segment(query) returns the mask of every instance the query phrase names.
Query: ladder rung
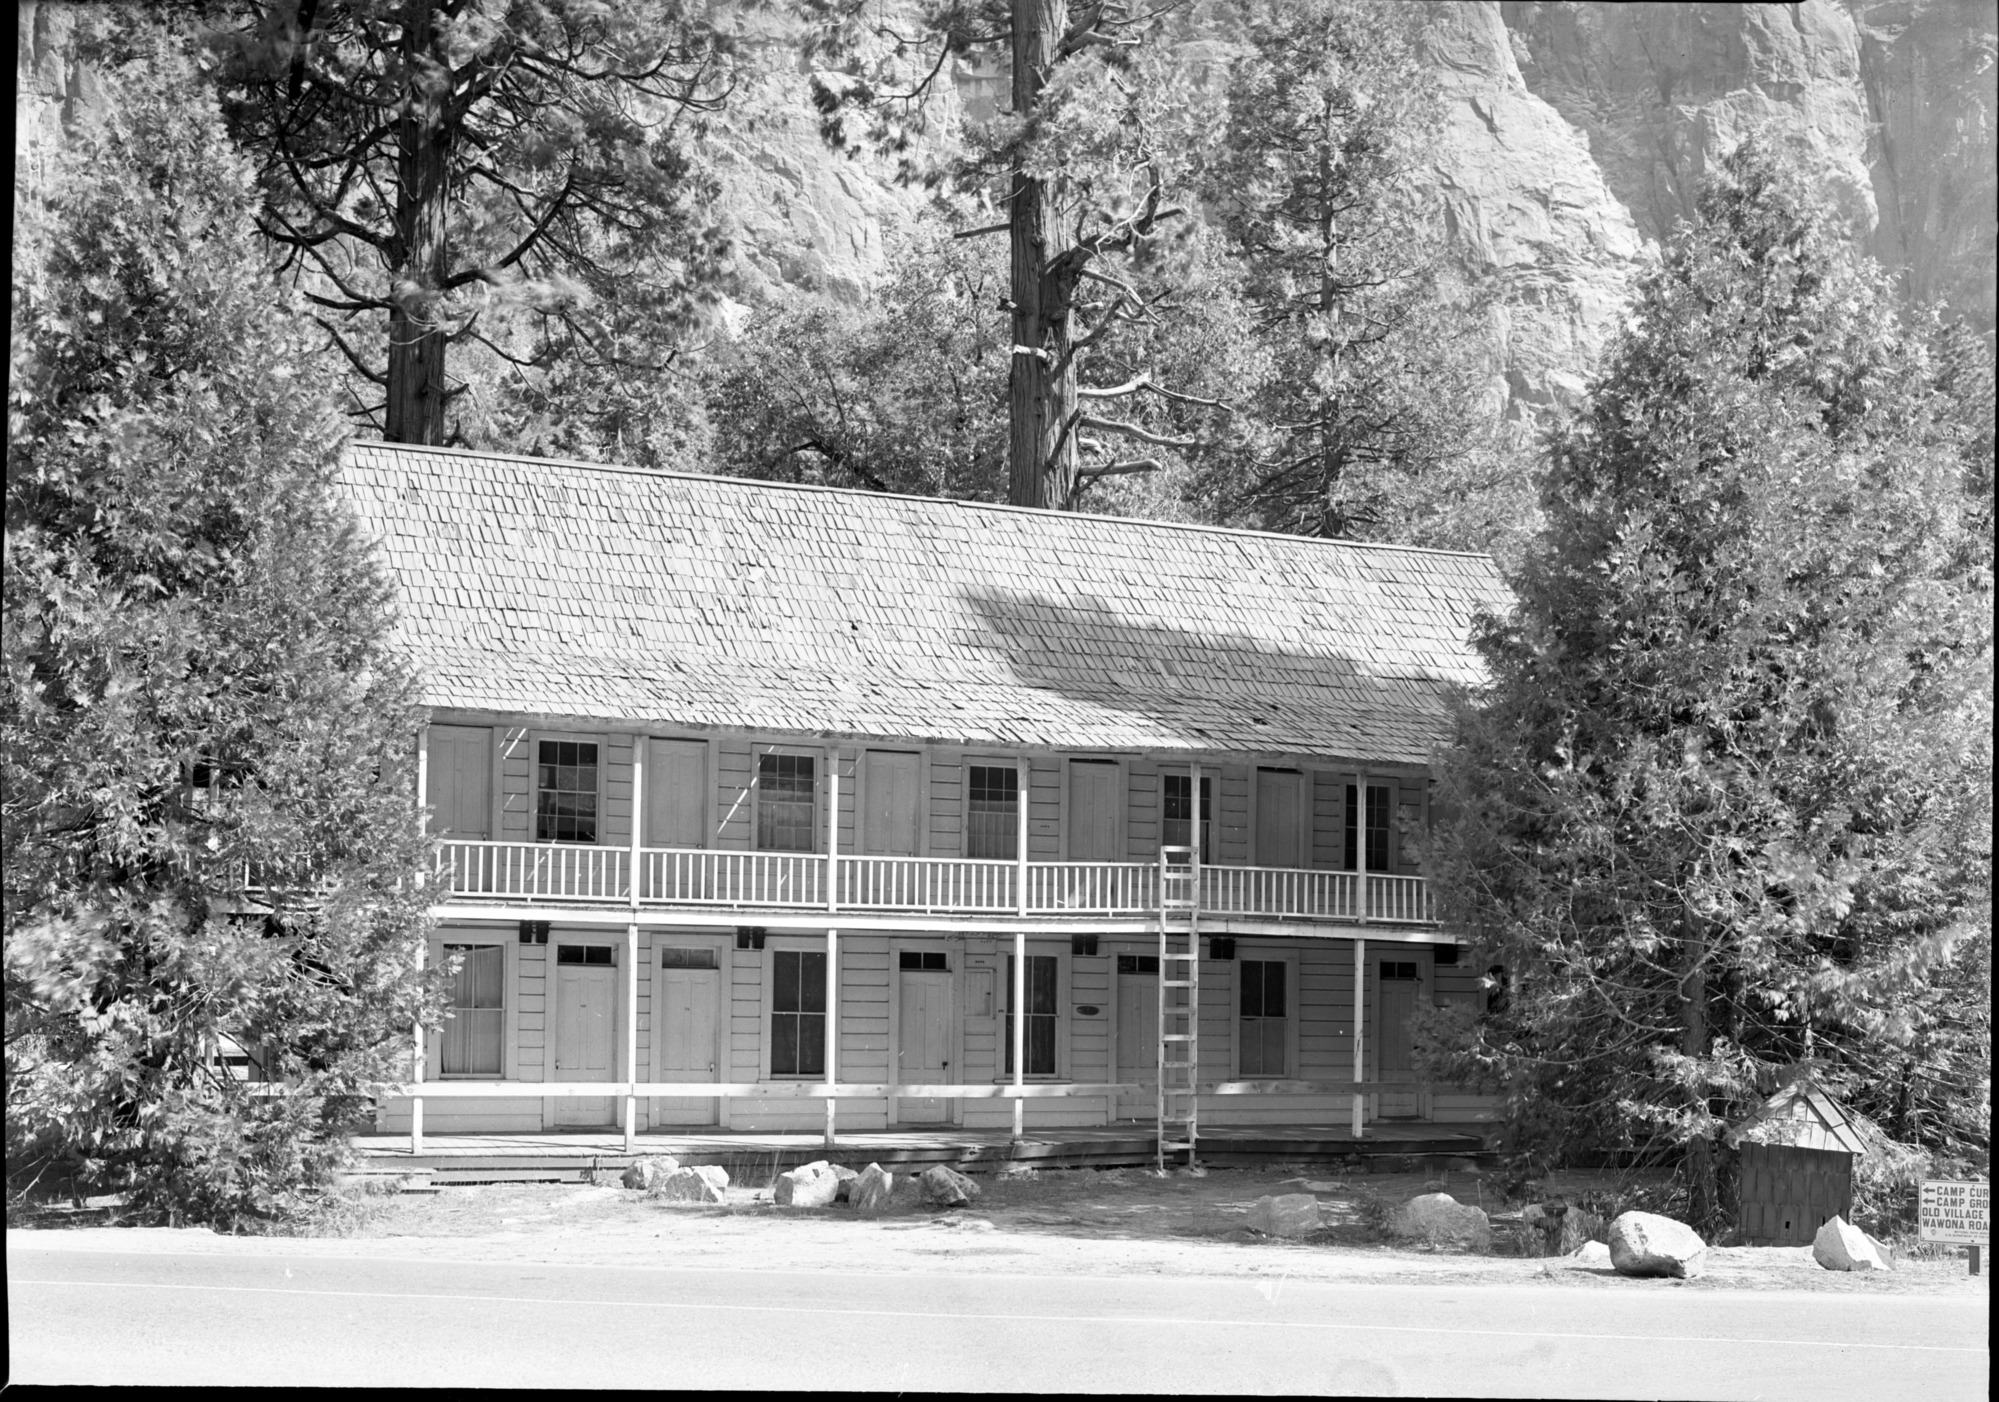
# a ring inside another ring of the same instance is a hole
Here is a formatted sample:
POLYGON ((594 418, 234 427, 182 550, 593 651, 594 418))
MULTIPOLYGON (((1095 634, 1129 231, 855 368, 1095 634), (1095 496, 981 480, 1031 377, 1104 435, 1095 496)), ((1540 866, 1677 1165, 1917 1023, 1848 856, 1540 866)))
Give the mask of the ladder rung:
POLYGON ((1171 1042, 1175 1041, 1182 1042, 1189 1042, 1194 1040, 1193 1034, 1162 1034, 1161 1040, 1171 1042))
POLYGON ((1190 989, 1196 986, 1192 980, 1162 980, 1162 986, 1168 988, 1185 988, 1190 989))

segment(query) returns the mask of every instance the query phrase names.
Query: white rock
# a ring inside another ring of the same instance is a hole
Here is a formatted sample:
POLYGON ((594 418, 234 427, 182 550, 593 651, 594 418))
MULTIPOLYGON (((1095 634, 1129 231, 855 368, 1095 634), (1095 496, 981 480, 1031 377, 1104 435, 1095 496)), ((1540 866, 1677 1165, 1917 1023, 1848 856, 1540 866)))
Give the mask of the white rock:
POLYGON ((843 1165, 829 1165, 838 1180, 836 1190, 835 1201, 849 1201, 852 1185, 859 1176, 857 1171, 843 1165))
POLYGON ((1612 1265, 1619 1273, 1631 1276, 1662 1276, 1693 1279, 1705 1269, 1707 1246, 1692 1228, 1673 1219, 1655 1214, 1631 1211, 1621 1214, 1610 1224, 1607 1235, 1612 1265))
POLYGON ((1562 1257, 1559 1262, 1564 1268, 1581 1269, 1596 1269, 1609 1268, 1612 1264, 1609 1246, 1602 1242, 1592 1240, 1585 1242, 1574 1251, 1562 1257))
POLYGON ((1446 1193, 1430 1193, 1413 1198, 1396 1213, 1393 1230, 1397 1237, 1427 1241, 1433 1244, 1452 1245, 1475 1251, 1488 1251, 1491 1246, 1490 1219, 1481 1208, 1460 1203, 1446 1193))
POLYGON ((871 1162, 857 1177, 849 1187, 849 1200, 856 1211, 867 1212, 881 1210, 889 1204, 894 1188, 894 1174, 871 1162))
POLYGON ((1893 1269, 1875 1242, 1859 1229, 1836 1215, 1821 1226, 1815 1236, 1812 1250, 1814 1259, 1825 1269, 1840 1271, 1864 1271, 1893 1269))
POLYGON ((679 1166, 677 1160, 669 1156, 646 1156, 637 1159, 625 1169, 621 1177, 622 1186, 628 1189, 650 1190, 658 1180, 675 1171, 679 1166))
POLYGON ((1317 1200, 1309 1193, 1260 1196, 1252 1205, 1246 1225, 1252 1230, 1270 1236, 1287 1238, 1301 1236, 1320 1229, 1321 1221, 1317 1200))
POLYGON ((695 1167, 680 1167, 656 1180, 651 1190, 651 1195, 664 1201, 718 1204, 725 1202, 725 1193, 728 1183, 727 1171, 715 1164, 695 1167))
POLYGON ((834 1201, 840 1181, 831 1166, 823 1161, 816 1161, 778 1175, 773 1185, 773 1200, 777 1205, 806 1208, 830 1205, 834 1201))
POLYGON ((961 1206, 978 1197, 981 1190, 970 1178, 944 1165, 934 1165, 917 1176, 924 1201, 930 1205, 944 1207, 961 1206))

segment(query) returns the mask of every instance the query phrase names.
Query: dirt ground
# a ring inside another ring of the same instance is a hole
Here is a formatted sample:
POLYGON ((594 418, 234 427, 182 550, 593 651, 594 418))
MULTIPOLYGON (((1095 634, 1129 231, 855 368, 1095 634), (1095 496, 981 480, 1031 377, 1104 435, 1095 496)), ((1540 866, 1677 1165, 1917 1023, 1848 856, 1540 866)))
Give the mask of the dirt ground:
MULTIPOLYGON (((765 1186, 731 1186, 725 1206, 672 1205, 613 1185, 504 1184, 361 1196, 330 1234, 286 1244, 315 1254, 521 1260, 631 1266, 690 1266, 854 1272, 1216 1276, 1282 1279, 1468 1284, 1492 1281, 1603 1289, 1797 1289, 1851 1293, 1961 1293, 1986 1291, 1989 1275, 1970 1277, 1962 1254, 1924 1259, 1904 1255, 1892 1273, 1846 1274, 1820 1269, 1807 1248, 1715 1248, 1703 1277, 1691 1282, 1634 1280, 1558 1258, 1535 1257, 1486 1176, 1453 1172, 1440 1180, 1446 1191, 1496 1214, 1492 1254, 1426 1248, 1384 1239, 1381 1226, 1398 1204, 1439 1184, 1425 1173, 1316 1176, 1278 1169, 1156 1175, 1138 1169, 1044 1171, 1033 1177, 976 1179, 983 1191, 970 1208, 944 1211, 924 1207, 902 1174, 890 1209, 862 1217, 843 1204, 811 1211, 775 1207, 765 1186), (1258 1196, 1303 1191, 1319 1198, 1323 1227, 1307 1238, 1275 1241, 1250 1232, 1245 1221, 1258 1196)), ((155 1228, 84 1228, 107 1249, 240 1249, 213 1233, 155 1228)), ((1567 1173, 1545 1181, 1546 1193, 1627 1195, 1641 1185, 1567 1173)))

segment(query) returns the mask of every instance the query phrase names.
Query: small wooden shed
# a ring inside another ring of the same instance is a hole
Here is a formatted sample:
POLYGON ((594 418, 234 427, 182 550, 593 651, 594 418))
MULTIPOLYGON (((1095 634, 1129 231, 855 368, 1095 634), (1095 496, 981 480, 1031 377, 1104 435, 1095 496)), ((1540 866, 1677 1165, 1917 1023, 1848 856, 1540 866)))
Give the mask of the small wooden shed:
POLYGON ((1756 1111, 1725 1134, 1723 1144, 1740 1151, 1738 1217, 1742 1241, 1752 1245, 1810 1245, 1824 1222, 1836 1215, 1850 1220, 1852 1204, 1852 1168, 1854 1159, 1867 1153, 1865 1141, 1848 1111, 1807 1076, 1797 1074, 1756 1111))

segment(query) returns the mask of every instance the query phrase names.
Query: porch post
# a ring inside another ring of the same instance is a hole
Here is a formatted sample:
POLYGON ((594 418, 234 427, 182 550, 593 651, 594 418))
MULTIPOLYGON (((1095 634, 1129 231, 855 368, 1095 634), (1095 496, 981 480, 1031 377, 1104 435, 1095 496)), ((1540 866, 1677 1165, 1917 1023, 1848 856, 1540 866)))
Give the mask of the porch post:
POLYGON ((1354 942, 1353 1020, 1354 1034, 1353 1080, 1355 1084, 1351 1106, 1351 1128, 1356 1141, 1363 1136, 1363 1092, 1361 1088, 1364 1080, 1363 1034, 1365 991, 1365 938, 1356 938, 1354 942))
POLYGON ((625 976, 625 1064, 627 1083, 623 1120, 626 1153, 635 1153, 637 1098, 631 1087, 641 1080, 638 1061, 637 1012, 637 989, 640 958, 639 949, 640 868, 645 807, 644 762, 647 739, 642 733, 633 736, 632 785, 632 807, 627 885, 631 917, 627 933, 627 966, 625 976))
POLYGON ((1367 924, 1370 909, 1369 870, 1368 786, 1366 771, 1358 771, 1356 775, 1356 812, 1354 816, 1358 835, 1357 856, 1359 870, 1357 874, 1357 921, 1362 924, 1367 924))
POLYGON ((624 1151, 629 1154, 635 1151, 637 1101, 633 1085, 640 1080, 637 1063, 637 1027, 639 948, 639 928, 636 919, 628 924, 625 943, 624 1010, 624 1059, 627 1081, 623 1109, 624 1151))
MULTIPOLYGON (((1014 944, 1014 975, 1011 995, 1014 1084, 1018 1090, 1024 1083, 1025 1011, 1025 932, 1017 929, 1014 944)), ((1024 1137, 1024 1099, 1017 1094, 1013 1099, 1012 1138, 1016 1143, 1024 1137)))
MULTIPOLYGON (((825 1000, 826 1008, 824 1059, 827 1091, 832 1092, 837 1079, 838 964, 837 947, 838 930, 830 926, 827 931, 825 1000)), ((836 1146, 836 1099, 829 1093, 825 1100, 824 1144, 830 1148, 836 1146)))
POLYGON ((838 909, 838 866, 837 837, 839 798, 838 747, 829 747, 827 824, 826 831, 826 908, 830 913, 838 909))
MULTIPOLYGON (((417 732, 416 799, 418 830, 420 834, 427 830, 427 736, 428 724, 419 727, 417 732)), ((419 1019, 413 1030, 413 1081, 421 1086, 426 1068, 426 1051, 424 1030, 419 1019)), ((422 1124, 423 1104, 421 1094, 411 1098, 411 1152, 413 1156, 422 1152, 422 1124)), ((415 953, 415 968, 420 980, 425 967, 427 947, 425 942, 419 940, 415 953)), ((426 873, 420 868, 415 879, 420 890, 426 873)))
POLYGON ((1029 908, 1028 877, 1029 838, 1029 789, 1031 762, 1024 757, 1016 760, 1017 780, 1016 851, 1017 913, 1024 918, 1029 908))

